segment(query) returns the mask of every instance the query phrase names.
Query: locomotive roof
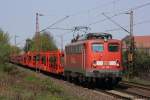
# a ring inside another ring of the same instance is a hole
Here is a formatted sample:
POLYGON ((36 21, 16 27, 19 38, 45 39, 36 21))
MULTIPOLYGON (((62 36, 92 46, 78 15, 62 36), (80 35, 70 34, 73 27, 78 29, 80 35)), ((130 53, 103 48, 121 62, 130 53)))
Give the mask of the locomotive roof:
POLYGON ((118 42, 121 40, 113 39, 112 40, 112 35, 108 33, 87 33, 89 34, 84 34, 80 36, 78 34, 76 38, 72 39, 71 43, 66 46, 72 45, 75 45, 89 42, 102 42, 106 41, 113 42, 118 42))
POLYGON ((87 40, 89 38, 94 38, 92 37, 96 38, 107 39, 112 39, 112 35, 108 33, 90 33, 86 34, 86 36, 87 40))
POLYGON ((88 40, 91 39, 89 40, 94 39, 108 39, 106 40, 111 39, 112 39, 112 35, 108 33, 87 33, 89 34, 84 34, 80 35, 78 34, 74 39, 73 37, 72 42, 74 42, 84 40, 88 40))
MULTIPOLYGON (((93 39, 89 40, 84 40, 73 42, 65 46, 77 45, 85 43, 93 43, 96 42, 94 43, 99 42, 103 42, 101 43, 105 42, 105 40, 103 39, 93 39)), ((108 42, 114 42, 121 43, 121 40, 115 39, 110 39, 108 40, 107 41, 108 42)))

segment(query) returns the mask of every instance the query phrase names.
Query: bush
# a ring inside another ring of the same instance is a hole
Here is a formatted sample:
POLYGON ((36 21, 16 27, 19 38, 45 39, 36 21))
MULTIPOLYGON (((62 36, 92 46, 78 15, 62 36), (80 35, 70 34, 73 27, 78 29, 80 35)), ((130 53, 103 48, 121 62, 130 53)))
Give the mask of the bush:
POLYGON ((11 51, 11 47, 9 43, 9 37, 8 33, 7 33, 0 29, 0 71, 6 72, 9 73, 14 71, 14 67, 9 65, 8 62, 9 62, 9 58, 11 51))
POLYGON ((10 50, 9 38, 8 33, 3 32, 0 28, 0 64, 2 64, 6 63, 9 59, 10 52, 11 48, 10 50))
POLYGON ((9 61, 10 50, 10 46, 7 44, 1 44, 0 42, 0 64, 3 64, 9 61))
MULTIPOLYGON (((135 51, 134 60, 134 64, 133 68, 129 68, 131 69, 131 71, 130 73, 128 69, 126 70, 126 74, 129 74, 129 72, 131 76, 136 77, 141 77, 142 74, 147 74, 148 75, 150 71, 150 56, 146 53, 142 51, 137 50, 135 51)), ((123 53, 123 66, 128 67, 130 67, 127 65, 129 65, 127 61, 127 53, 125 50, 123 53)))
POLYGON ((142 73, 146 73, 147 71, 147 74, 149 70, 150 72, 150 56, 146 54, 146 53, 141 51, 137 51, 136 53, 135 62, 135 71, 139 73, 138 74, 142 73))

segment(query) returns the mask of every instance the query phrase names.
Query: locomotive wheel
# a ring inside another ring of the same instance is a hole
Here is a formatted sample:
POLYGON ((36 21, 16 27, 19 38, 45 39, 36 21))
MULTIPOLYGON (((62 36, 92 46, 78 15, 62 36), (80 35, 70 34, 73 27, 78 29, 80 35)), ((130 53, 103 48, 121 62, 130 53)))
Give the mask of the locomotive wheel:
POLYGON ((105 88, 110 90, 111 89, 113 88, 112 82, 112 78, 106 78, 104 82, 105 86, 105 88))
POLYGON ((79 85, 83 85, 84 81, 83 76, 81 74, 78 78, 78 83, 79 85))
POLYGON ((70 76, 68 74, 66 77, 67 82, 68 81, 70 81, 70 76))
POLYGON ((79 78, 78 81, 79 79, 79 84, 82 84, 82 76, 77 77, 79 78))
POLYGON ((67 81, 67 78, 64 74, 63 79, 65 81, 67 81))
POLYGON ((71 76, 69 76, 69 82, 73 83, 71 82, 73 82, 73 77, 71 76))
POLYGON ((78 77, 74 77, 73 79, 73 83, 77 84, 77 86, 79 82, 78 77))

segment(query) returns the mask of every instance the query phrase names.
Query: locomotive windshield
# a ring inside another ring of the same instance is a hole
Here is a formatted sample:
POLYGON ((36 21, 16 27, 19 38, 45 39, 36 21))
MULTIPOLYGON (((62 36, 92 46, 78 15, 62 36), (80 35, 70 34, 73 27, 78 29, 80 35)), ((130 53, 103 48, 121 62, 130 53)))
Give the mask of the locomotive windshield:
POLYGON ((101 52, 105 49, 104 48, 103 44, 97 43, 96 44, 92 44, 92 48, 93 52, 101 52))
POLYGON ((117 52, 119 49, 119 45, 117 44, 109 44, 108 48, 109 50, 109 51, 113 52, 117 52))

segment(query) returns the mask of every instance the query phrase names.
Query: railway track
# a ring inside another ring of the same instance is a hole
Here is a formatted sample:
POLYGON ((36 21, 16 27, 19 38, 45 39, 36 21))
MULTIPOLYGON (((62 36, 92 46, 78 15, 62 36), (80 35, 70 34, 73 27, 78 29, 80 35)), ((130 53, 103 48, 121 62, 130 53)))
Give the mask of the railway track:
POLYGON ((111 96, 117 99, 126 100, 134 100, 138 99, 143 100, 150 100, 150 97, 145 96, 130 92, 118 90, 104 90, 96 89, 97 92, 101 92, 109 96, 111 96))
POLYGON ((114 97, 113 98, 126 100, 130 100, 130 99, 132 96, 125 94, 119 92, 114 90, 106 90, 96 89, 95 92, 101 92, 105 94, 106 95, 114 97))
POLYGON ((115 88, 112 90, 106 90, 96 89, 96 91, 99 91, 105 93, 107 95, 113 96, 114 98, 124 100, 138 100, 136 99, 145 100, 150 100, 150 88, 149 86, 145 86, 144 84, 144 86, 140 84, 132 83, 128 82, 124 81, 126 82, 122 81, 124 82, 120 82, 119 86, 115 88), (126 88, 123 88, 124 87, 126 88))
POLYGON ((114 93, 118 95, 118 94, 123 96, 126 97, 125 99, 129 98, 127 99, 140 99, 144 100, 142 99, 146 100, 150 100, 150 87, 146 85, 136 84, 137 83, 132 83, 125 81, 123 81, 119 83, 118 87, 116 87, 113 91, 109 91, 109 92, 114 93), (115 92, 116 91, 118 92, 115 92))
POLYGON ((123 82, 120 82, 120 86, 121 85, 129 87, 133 87, 138 88, 145 90, 150 91, 150 86, 146 85, 143 85, 129 82, 125 81, 121 81, 123 82))

